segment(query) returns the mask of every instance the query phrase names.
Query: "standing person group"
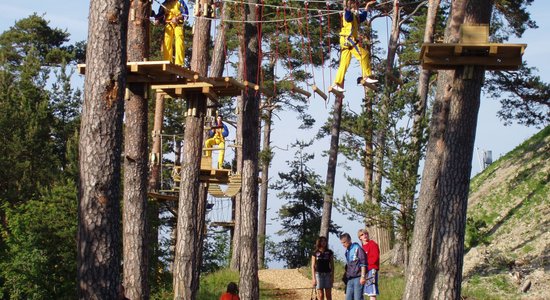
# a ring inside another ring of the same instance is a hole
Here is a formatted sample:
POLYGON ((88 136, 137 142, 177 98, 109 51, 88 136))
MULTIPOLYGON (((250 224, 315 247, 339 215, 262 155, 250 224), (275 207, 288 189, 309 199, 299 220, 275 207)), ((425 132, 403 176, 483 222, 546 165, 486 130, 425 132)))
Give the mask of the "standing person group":
POLYGON ((362 229, 358 231, 358 236, 362 243, 362 245, 351 241, 351 236, 347 233, 340 234, 340 241, 346 250, 345 254, 346 262, 344 281, 346 281, 346 300, 364 300, 363 296, 370 297, 371 300, 375 300, 377 295, 379 294, 378 287, 379 253, 379 246, 372 240, 370 240, 367 230, 362 229))

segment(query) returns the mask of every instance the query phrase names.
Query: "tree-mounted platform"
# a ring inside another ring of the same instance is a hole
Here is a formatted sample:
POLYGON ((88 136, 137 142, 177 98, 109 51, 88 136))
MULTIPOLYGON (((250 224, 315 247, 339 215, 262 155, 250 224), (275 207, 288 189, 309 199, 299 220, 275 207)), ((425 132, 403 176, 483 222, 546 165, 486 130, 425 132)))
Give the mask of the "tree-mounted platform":
POLYGON ((420 57, 422 61, 422 67, 427 70, 454 69, 460 66, 470 66, 469 69, 473 66, 483 66, 487 70, 516 70, 522 65, 522 56, 527 45, 525 44, 513 44, 489 43, 489 24, 462 24, 460 28, 460 39, 459 43, 424 43, 421 50, 420 57))
POLYGON ((184 80, 174 83, 152 85, 151 88, 164 93, 172 97, 177 98, 181 97, 186 93, 203 93, 216 102, 220 96, 236 96, 241 95, 242 91, 248 89, 252 89, 261 93, 269 97, 273 96, 272 92, 265 88, 263 88, 256 84, 248 81, 240 82, 230 77, 218 77, 216 78, 204 78, 200 81, 196 81, 189 79, 184 80))
MULTIPOLYGON (((170 96, 178 98, 189 92, 206 94, 210 99, 216 101, 221 96, 239 96, 243 90, 249 89, 253 89, 262 93, 268 96, 273 96, 271 91, 251 82, 246 81, 240 82, 230 77, 209 78, 201 76, 196 72, 178 65, 173 64, 169 61, 142 61, 138 62, 127 62, 127 83, 139 83, 150 84, 152 89, 160 90, 170 96)), ((77 64, 79 74, 85 75, 86 69, 86 64, 77 64)))
POLYGON ((424 43, 422 47, 420 56, 422 61, 422 67, 428 70, 455 69, 459 66, 483 66, 488 70, 516 70, 522 65, 522 56, 527 45, 525 44, 510 44, 488 43, 479 44, 475 43, 447 43, 443 44, 437 43, 424 43))
MULTIPOLYGON (((206 78, 201 76, 196 72, 178 65, 173 64, 169 61, 142 61, 138 62, 127 62, 127 76, 126 83, 137 83, 158 84, 171 83, 181 81, 182 79, 186 79, 196 81, 202 81, 206 78)), ((77 66, 79 74, 85 75, 86 68, 86 64, 78 64, 77 66)))

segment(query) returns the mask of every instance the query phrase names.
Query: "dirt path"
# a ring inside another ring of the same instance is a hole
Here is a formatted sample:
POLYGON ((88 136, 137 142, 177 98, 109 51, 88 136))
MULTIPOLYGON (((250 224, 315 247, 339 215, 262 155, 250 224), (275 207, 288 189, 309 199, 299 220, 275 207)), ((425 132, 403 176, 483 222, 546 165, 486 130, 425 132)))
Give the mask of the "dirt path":
MULTIPOLYGON (((280 290, 281 299, 306 300, 311 300, 312 286, 311 280, 302 275, 297 269, 280 269, 278 270, 272 269, 259 270, 259 280, 268 284, 274 288, 280 290)), ((333 289, 332 291, 334 300, 344 299, 344 295, 343 291, 333 289)))

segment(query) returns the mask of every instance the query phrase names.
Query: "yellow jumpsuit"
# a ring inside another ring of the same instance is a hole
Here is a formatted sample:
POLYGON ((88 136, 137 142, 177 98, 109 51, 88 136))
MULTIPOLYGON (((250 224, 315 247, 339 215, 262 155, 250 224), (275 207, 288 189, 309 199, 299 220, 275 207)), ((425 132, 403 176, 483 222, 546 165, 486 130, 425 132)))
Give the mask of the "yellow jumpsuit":
MULTIPOLYGON (((220 128, 218 129, 214 129, 214 135, 210 138, 205 141, 205 147, 207 148, 211 148, 215 145, 217 145, 220 150, 219 149, 218 158, 218 169, 222 169, 223 164, 224 160, 225 146, 225 139, 223 135, 223 131, 227 128, 220 128)), ((211 156, 211 150, 207 150, 206 152, 205 150, 205 156, 207 157, 211 156)))
POLYGON ((163 60, 168 60, 174 62, 173 58, 174 52, 173 45, 175 41, 175 65, 183 65, 184 61, 185 46, 184 43, 184 33, 183 26, 179 21, 175 24, 171 22, 172 19, 181 15, 181 3, 177 0, 169 0, 164 2, 165 10, 165 28, 164 32, 163 55, 163 60))
POLYGON ((352 53, 360 63, 363 77, 370 76, 372 72, 371 69, 369 57, 369 53, 357 42, 358 33, 358 29, 360 21, 358 16, 348 11, 345 12, 351 14, 353 18, 351 22, 346 21, 345 13, 342 19, 343 25, 340 34, 340 38, 341 54, 339 67, 335 79, 335 83, 341 86, 343 85, 345 75, 349 66, 352 53))

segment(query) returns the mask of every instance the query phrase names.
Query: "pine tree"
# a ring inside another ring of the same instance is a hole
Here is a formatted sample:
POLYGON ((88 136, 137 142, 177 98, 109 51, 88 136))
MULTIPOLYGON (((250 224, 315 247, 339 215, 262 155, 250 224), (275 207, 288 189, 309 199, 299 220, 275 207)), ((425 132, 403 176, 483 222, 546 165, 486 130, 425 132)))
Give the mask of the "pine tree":
POLYGON ((128 2, 119 0, 100 1, 92 0, 90 4, 89 29, 86 62, 86 73, 84 95, 85 100, 82 115, 79 149, 80 168, 78 246, 78 286, 80 299, 116 299, 121 281, 120 270, 121 256, 119 250, 121 246, 120 225, 120 193, 123 103, 126 69, 126 45, 128 18, 128 2))
POLYGON ((284 237, 283 241, 277 244, 274 250, 271 254, 276 260, 283 260, 287 268, 295 268, 306 266, 309 262, 312 248, 319 233, 321 222, 321 211, 323 203, 323 187, 321 177, 310 168, 307 164, 314 158, 314 154, 306 153, 307 147, 312 146, 312 141, 308 142, 298 141, 290 145, 296 150, 293 161, 287 161, 287 165, 291 168, 288 173, 278 173, 279 179, 270 187, 280 192, 276 195, 280 198, 289 201, 281 207, 278 213, 282 228, 278 234, 284 237))

